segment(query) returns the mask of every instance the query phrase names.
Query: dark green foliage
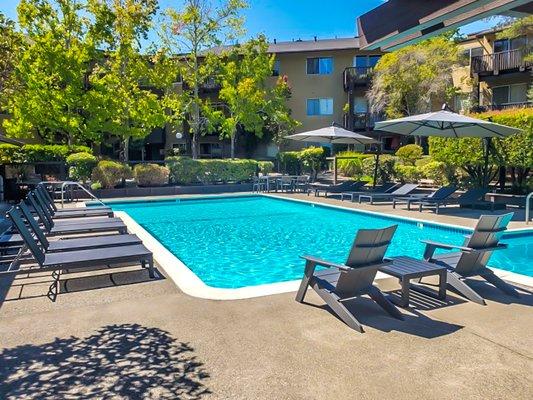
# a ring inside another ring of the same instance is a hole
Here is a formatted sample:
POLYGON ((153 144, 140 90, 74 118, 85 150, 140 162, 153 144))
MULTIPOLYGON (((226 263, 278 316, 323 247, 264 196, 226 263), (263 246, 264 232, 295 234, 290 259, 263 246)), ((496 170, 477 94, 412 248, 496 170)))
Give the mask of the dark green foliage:
POLYGON ((188 157, 170 157, 165 160, 170 171, 170 176, 171 182, 181 184, 203 183, 205 184, 223 182, 237 182, 248 181, 257 173, 259 166, 257 161, 244 159, 210 160, 199 159, 198 161, 188 157))

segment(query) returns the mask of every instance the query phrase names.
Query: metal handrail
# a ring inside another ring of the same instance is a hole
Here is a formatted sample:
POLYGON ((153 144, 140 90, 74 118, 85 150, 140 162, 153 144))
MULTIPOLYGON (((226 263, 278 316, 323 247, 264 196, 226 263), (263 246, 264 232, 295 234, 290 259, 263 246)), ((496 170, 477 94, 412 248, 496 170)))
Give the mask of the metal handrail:
POLYGON ((72 181, 64 181, 61 186, 61 203, 62 209, 64 206, 64 192, 65 187, 71 185, 76 186, 81 189, 86 193, 93 199, 100 203, 101 205, 105 205, 102 200, 101 200, 95 195, 82 185, 78 182, 72 181))
POLYGON ((528 194, 526 198, 526 205, 525 216, 526 224, 529 224, 530 218, 530 201, 533 196, 533 192, 532 192, 528 194))

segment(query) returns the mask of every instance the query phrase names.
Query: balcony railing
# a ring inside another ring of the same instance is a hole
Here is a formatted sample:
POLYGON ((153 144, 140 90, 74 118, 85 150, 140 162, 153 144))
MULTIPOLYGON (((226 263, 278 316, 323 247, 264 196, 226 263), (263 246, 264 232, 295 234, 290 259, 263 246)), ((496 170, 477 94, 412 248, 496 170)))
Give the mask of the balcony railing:
POLYGON ((471 111, 474 112, 497 111, 502 110, 522 108, 533 108, 533 102, 529 101, 524 102, 506 103, 502 104, 498 104, 482 105, 473 107, 471 111))
POLYGON ((500 71, 523 70, 533 65, 532 62, 524 60, 525 56, 530 55, 533 51, 530 49, 517 49, 513 50, 498 53, 480 56, 475 56, 471 58, 471 70, 472 74, 492 74, 496 75, 500 73, 500 71))
POLYGON ((364 86, 368 85, 372 77, 373 67, 349 67, 344 70, 343 75, 343 79, 344 89, 347 91, 359 86, 364 86))
POLYGON ((384 116, 382 114, 378 114, 366 112, 362 112, 360 113, 355 113, 352 115, 348 114, 344 114, 344 125, 346 129, 353 131, 358 131, 369 130, 373 129, 376 122, 384 120, 384 116))

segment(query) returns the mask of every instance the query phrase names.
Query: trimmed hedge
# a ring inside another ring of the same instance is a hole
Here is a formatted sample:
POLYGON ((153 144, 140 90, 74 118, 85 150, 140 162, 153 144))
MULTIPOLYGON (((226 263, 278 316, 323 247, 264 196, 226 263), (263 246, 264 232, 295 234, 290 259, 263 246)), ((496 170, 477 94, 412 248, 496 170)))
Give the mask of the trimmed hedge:
POLYGON ((132 177, 132 170, 128 165, 113 161, 104 160, 99 162, 97 166, 93 169, 91 178, 93 182, 99 182, 105 189, 113 188, 118 185, 124 180, 132 177))
POLYGON ((72 179, 81 181, 86 182, 90 177, 93 169, 97 166, 98 162, 97 158, 91 154, 84 152, 76 153, 70 155, 66 158, 66 162, 69 167, 69 175, 72 179))
POLYGON ((257 172, 259 168, 259 164, 256 160, 242 159, 214 160, 207 160, 203 159, 197 160, 187 157, 169 157, 165 160, 170 171, 170 178, 171 182, 181 184, 202 183, 206 184, 224 182, 240 182, 250 180, 257 172))
POLYGON ((133 172, 133 176, 138 185, 143 186, 163 186, 169 184, 169 179, 170 171, 168 167, 155 164, 139 164, 134 167, 133 172))
MULTIPOLYGON (((377 183, 381 183, 390 182, 396 177, 395 165, 397 160, 396 157, 389 155, 381 155, 379 158, 378 172, 377 177, 377 183)), ((374 175, 375 161, 375 157, 368 157, 370 158, 365 158, 362 162, 363 175, 373 177, 374 175)))
POLYGON ((270 161, 259 161, 258 163, 259 171, 264 175, 266 175, 270 173, 274 170, 274 163, 270 161))
POLYGON ((404 165, 414 166, 416 161, 422 158, 423 154, 423 150, 421 146, 414 144, 410 144, 403 146, 398 149, 395 154, 404 165))
POLYGON ((92 153, 91 149, 86 146, 49 145, 33 144, 27 144, 22 146, 18 146, 10 144, 0 144, 0 162, 4 164, 31 163, 57 161, 65 161, 68 156, 75 153, 92 153))
POLYGON ((363 160, 370 158, 374 159, 374 155, 365 154, 353 151, 346 151, 337 153, 337 157, 353 157, 350 159, 341 159, 337 161, 338 171, 343 175, 349 177, 355 178, 359 178, 363 176, 363 160))

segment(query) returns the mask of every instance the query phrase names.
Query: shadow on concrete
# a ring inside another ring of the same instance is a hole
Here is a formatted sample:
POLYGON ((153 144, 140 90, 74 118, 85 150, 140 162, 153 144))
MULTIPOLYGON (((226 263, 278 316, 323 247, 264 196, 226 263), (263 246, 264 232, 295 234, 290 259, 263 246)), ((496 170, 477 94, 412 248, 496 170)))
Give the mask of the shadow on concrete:
POLYGON ((529 306, 533 306, 533 292, 527 289, 510 283, 517 291, 521 295, 518 297, 510 296, 488 282, 477 279, 467 279, 465 282, 482 297, 487 300, 504 304, 517 304, 529 306))
POLYGON ((92 335, 84 338, 70 337, 39 345, 25 345, 0 351, 0 398, 58 399, 66 398, 185 399, 200 399, 205 395, 211 393, 203 381, 209 378, 209 374, 204 370, 203 365, 194 355, 194 349, 187 343, 179 342, 164 330, 144 327, 138 324, 107 325, 92 335))

